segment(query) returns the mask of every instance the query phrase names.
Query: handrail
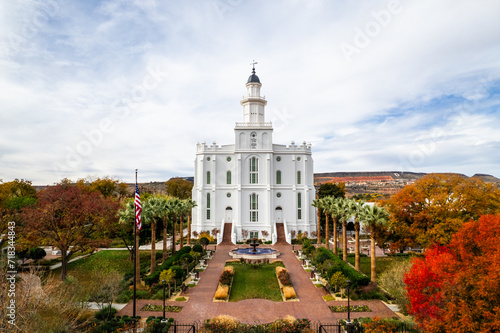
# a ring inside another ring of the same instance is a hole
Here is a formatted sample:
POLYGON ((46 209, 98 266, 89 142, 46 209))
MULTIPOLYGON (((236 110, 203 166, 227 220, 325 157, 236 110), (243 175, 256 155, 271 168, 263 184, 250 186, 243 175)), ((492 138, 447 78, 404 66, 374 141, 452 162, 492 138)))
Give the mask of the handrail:
POLYGON ((221 243, 223 240, 224 231, 225 223, 225 219, 222 219, 221 226, 221 230, 219 234, 217 234, 217 245, 221 243))

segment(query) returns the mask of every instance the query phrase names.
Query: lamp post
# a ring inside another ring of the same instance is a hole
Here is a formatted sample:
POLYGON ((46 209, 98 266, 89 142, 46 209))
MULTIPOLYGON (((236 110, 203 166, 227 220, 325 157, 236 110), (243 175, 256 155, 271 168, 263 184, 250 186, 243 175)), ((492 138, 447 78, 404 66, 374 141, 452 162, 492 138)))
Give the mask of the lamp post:
POLYGON ((347 311, 348 317, 346 323, 347 323, 348 331, 349 332, 351 332, 351 328, 350 311, 350 287, 351 281, 349 280, 346 281, 347 286, 347 290, 348 302, 347 311))
POLYGON ((163 321, 165 321, 165 292, 166 280, 164 279, 162 280, 163 288, 163 321))

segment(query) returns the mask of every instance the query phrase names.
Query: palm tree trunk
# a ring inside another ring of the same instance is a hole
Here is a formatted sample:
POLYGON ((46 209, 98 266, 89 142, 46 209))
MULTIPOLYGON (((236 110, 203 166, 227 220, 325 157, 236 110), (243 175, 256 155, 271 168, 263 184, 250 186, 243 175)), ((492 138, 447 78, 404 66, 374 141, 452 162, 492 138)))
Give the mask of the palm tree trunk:
POLYGON ((374 283, 376 283, 376 265, 375 248, 375 244, 374 233, 372 229, 371 232, 371 281, 374 283))
POLYGON ((163 223, 163 243, 162 258, 162 262, 164 262, 167 258, 167 223, 168 223, 167 219, 164 218, 163 223))
POLYGON ((332 217, 333 219, 333 232, 334 250, 334 254, 337 255, 338 253, 337 233, 337 219, 336 217, 332 217))
POLYGON ((347 221, 343 221, 343 261, 346 262, 347 262, 347 221))
POLYGON ((317 208, 317 244, 321 244, 321 240, 320 223, 321 212, 320 208, 317 208))
POLYGON ((151 223, 151 269, 151 273, 155 271, 156 265, 156 223, 153 218, 153 220, 151 223))
POLYGON ((184 215, 185 214, 181 213, 180 218, 180 248, 184 247, 183 246, 183 242, 184 238, 183 233, 183 225, 184 215))
POLYGON ((176 225, 177 217, 178 216, 174 215, 174 219, 172 225, 173 225, 172 238, 172 256, 176 251, 176 243, 175 245, 176 239, 176 225))
POLYGON ((188 229, 187 240, 187 244, 190 245, 191 243, 191 213, 189 212, 187 216, 188 222, 188 229))
POLYGON ((326 248, 329 249, 329 213, 326 211, 325 210, 326 215, 326 219, 325 234, 325 238, 326 248))
POLYGON ((355 221, 355 263, 355 267, 356 271, 360 272, 360 255, 359 236, 360 226, 359 222, 355 221))

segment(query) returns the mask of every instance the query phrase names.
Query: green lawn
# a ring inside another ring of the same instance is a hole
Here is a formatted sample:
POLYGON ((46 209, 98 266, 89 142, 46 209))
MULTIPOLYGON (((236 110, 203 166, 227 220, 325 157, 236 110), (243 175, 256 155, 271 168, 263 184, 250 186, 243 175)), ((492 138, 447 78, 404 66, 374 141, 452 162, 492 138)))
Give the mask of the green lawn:
MULTIPOLYGON (((91 282, 92 278, 92 272, 95 270, 104 269, 112 271, 117 271, 124 275, 129 274, 133 274, 133 263, 128 260, 129 256, 129 252, 124 250, 103 250, 91 255, 91 256, 77 260, 68 264, 68 276, 72 276, 84 285, 91 282)), ((140 251, 140 260, 141 266, 150 265, 151 251, 140 251)), ((52 272, 57 275, 60 275, 60 267, 52 272)))
MULTIPOLYGON (((396 261, 400 261, 409 260, 408 258, 394 257, 376 257, 376 270, 377 276, 384 272, 396 261)), ((371 257, 360 257, 360 266, 361 272, 371 278, 371 257)), ((355 257, 348 257, 348 262, 354 266, 355 264, 355 257)))
POLYGON ((276 266, 275 264, 264 264, 255 268, 251 265, 247 264, 231 264, 234 268, 235 272, 233 279, 229 302, 237 302, 246 299, 265 299, 281 303, 282 299, 279 286, 275 272, 276 266))

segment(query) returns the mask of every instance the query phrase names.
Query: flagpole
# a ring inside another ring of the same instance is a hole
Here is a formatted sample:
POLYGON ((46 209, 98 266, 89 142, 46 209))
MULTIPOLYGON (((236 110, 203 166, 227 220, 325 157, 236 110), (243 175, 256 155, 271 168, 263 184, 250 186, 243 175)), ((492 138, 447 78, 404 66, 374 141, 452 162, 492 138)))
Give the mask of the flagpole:
MULTIPOLYGON (((136 325, 136 293, 136 271, 137 257, 136 259, 137 253, 137 225, 136 221, 137 211, 137 207, 134 202, 134 205, 135 210, 134 219, 134 253, 133 257, 134 261, 133 268, 134 266, 133 279, 133 315, 134 329, 136 325)), ((135 169, 135 181, 137 187, 137 169, 135 169)), ((134 190, 134 200, 135 202, 135 188, 134 190)))

